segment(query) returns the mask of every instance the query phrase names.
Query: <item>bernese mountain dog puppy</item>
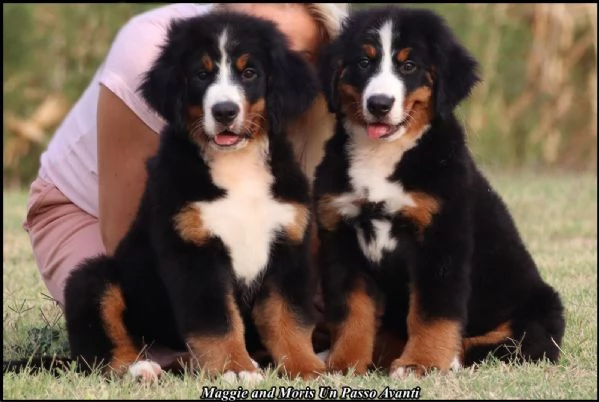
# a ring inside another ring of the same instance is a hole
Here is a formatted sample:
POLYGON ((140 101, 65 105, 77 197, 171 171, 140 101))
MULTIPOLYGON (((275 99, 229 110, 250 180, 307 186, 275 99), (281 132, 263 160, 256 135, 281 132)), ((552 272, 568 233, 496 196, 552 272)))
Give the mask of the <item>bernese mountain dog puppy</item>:
POLYGON ((319 259, 327 319, 333 343, 327 361, 328 369, 364 373, 371 365, 387 370, 395 379, 412 372, 418 377, 434 369, 442 371, 482 361, 490 352, 502 360, 558 361, 565 323, 560 295, 542 279, 504 203, 478 168, 467 148, 465 132, 453 112, 479 80, 477 62, 457 40, 443 19, 429 10, 386 7, 354 12, 345 24, 339 37, 326 49, 320 74, 331 110, 337 114, 337 125, 315 177, 314 194, 320 244, 319 259))
POLYGON ((144 98, 166 121, 157 154, 147 162, 148 182, 134 223, 112 256, 101 256, 86 261, 71 274, 65 288, 65 316, 72 357, 87 365, 104 365, 106 373, 127 373, 154 380, 162 369, 156 363, 140 359, 144 346, 156 343, 180 351, 189 350, 198 367, 210 374, 221 374, 240 379, 259 380, 262 375, 250 356, 252 350, 262 346, 289 377, 312 378, 326 368, 314 352, 311 337, 315 321, 314 293, 317 283, 309 262, 310 186, 294 157, 284 127, 307 109, 321 88, 315 70, 297 53, 290 50, 287 40, 272 22, 232 12, 218 12, 173 22, 169 29, 167 41, 139 88, 144 98))

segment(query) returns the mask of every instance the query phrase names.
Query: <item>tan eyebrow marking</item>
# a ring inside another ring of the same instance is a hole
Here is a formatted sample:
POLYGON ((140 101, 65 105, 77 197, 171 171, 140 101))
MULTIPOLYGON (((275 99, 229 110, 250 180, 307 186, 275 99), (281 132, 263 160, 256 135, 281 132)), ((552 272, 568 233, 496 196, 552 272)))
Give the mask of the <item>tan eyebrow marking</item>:
POLYGON ((412 50, 412 48, 404 48, 399 51, 397 55, 397 58, 399 62, 403 62, 407 60, 412 50))
POLYGON ((211 72, 213 70, 214 66, 213 59, 212 61, 211 57, 206 54, 204 56, 203 54, 201 61, 203 66, 207 72, 211 72))
POLYGON ((203 66, 207 72, 211 72, 213 70, 214 66, 214 64, 211 58, 206 54, 202 56, 201 61, 201 62, 203 66))
POLYGON ((238 58, 235 65, 238 70, 239 71, 243 71, 247 65, 250 55, 246 53, 247 54, 244 54, 238 58))
POLYGON ((376 48, 373 46, 368 44, 364 44, 362 47, 364 51, 369 58, 375 58, 377 54, 376 48))

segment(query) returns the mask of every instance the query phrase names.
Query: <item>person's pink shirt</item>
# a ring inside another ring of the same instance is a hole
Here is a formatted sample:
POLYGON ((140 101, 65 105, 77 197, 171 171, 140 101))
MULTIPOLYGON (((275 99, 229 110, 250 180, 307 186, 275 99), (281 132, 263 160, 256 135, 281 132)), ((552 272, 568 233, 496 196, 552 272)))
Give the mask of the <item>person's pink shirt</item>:
POLYGON ((39 175, 41 179, 53 184, 69 199, 76 205, 93 216, 98 217, 97 122, 97 108, 100 84, 104 85, 120 98, 140 119, 154 131, 159 133, 165 122, 146 104, 137 91, 144 72, 150 67, 164 42, 169 24, 173 19, 191 17, 208 11, 211 5, 187 4, 173 4, 160 7, 137 16, 128 21, 118 33, 103 64, 100 66, 89 85, 56 131, 46 150, 41 156, 39 175))

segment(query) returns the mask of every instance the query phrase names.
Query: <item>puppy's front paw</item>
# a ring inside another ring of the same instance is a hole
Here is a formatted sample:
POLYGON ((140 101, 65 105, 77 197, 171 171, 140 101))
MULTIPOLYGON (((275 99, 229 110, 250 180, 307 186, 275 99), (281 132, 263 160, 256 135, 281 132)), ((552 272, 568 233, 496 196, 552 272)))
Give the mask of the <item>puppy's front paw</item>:
POLYGON ((346 375, 352 368, 355 375, 362 375, 366 373, 371 362, 371 358, 372 356, 366 353, 350 353, 348 348, 336 348, 328 357, 326 363, 329 372, 340 372, 346 375))
POLYGON ((400 380, 405 378, 412 374, 418 378, 420 378, 428 374, 431 368, 424 365, 412 362, 403 362, 398 359, 391 364, 389 375, 392 379, 396 380, 400 380))
POLYGON ((362 375, 366 373, 371 362, 365 361, 353 361, 351 362, 343 360, 328 360, 327 365, 328 371, 333 373, 340 372, 345 375, 353 370, 353 373, 357 375, 362 375))
MULTIPOLYGON (((410 375, 413 375, 418 378, 423 377, 435 371, 446 372, 449 370, 449 364, 444 364, 439 361, 435 363, 430 361, 426 362, 416 359, 402 356, 392 362, 389 372, 390 377, 394 379, 402 379, 410 375)), ((452 368, 454 363, 452 361, 452 368)))
POLYGON ((445 359, 441 360, 430 360, 426 361, 408 356, 402 356, 392 362, 389 372, 390 377, 394 379, 402 379, 412 374, 417 377, 420 378, 429 374, 435 371, 442 373, 458 370, 461 366, 461 362, 458 356, 446 362, 445 359))
POLYGON ((298 376, 305 380, 311 380, 317 378, 326 371, 326 367, 323 361, 321 360, 315 355, 309 356, 302 356, 302 359, 286 360, 283 365, 283 370, 288 377, 293 378, 298 376))
POLYGON ((223 374, 222 377, 224 381, 230 384, 233 384, 237 382, 241 382, 246 385, 254 385, 259 383, 264 380, 264 375, 258 370, 253 371, 241 371, 237 372, 233 371, 228 371, 223 374))
POLYGON ((133 363, 129 366, 128 371, 131 376, 135 379, 143 383, 153 383, 157 381, 160 376, 163 372, 160 366, 156 363, 152 361, 148 360, 144 360, 133 363))

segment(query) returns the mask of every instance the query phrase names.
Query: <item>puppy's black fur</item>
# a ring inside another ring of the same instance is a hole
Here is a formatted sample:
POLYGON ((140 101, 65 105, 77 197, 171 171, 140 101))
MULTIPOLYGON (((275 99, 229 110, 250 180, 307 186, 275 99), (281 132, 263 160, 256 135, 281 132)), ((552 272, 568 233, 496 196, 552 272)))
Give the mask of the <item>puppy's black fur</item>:
POLYGON ((315 318, 313 297, 316 282, 308 262, 309 186, 288 144, 283 126, 306 110, 319 91, 318 79, 302 56, 291 51, 283 34, 271 22, 239 14, 221 12, 173 22, 159 57, 147 73, 140 90, 149 104, 167 121, 157 155, 147 162, 148 180, 136 219, 112 257, 102 255, 84 262, 69 276, 65 291, 65 314, 72 357, 89 365, 105 364, 110 372, 122 373, 141 355, 144 345, 158 344, 180 351, 190 350, 200 367, 212 373, 255 371, 248 353, 264 346, 275 363, 281 363, 287 375, 311 377, 324 367, 313 351, 310 337, 315 318), (251 266, 252 274, 237 269, 262 250, 267 254, 263 266, 251 266), (221 110, 234 103, 240 112, 231 123, 221 110), (268 202, 283 211, 265 211, 261 202, 268 202), (266 224, 273 226, 271 232, 259 232, 266 224), (245 258, 233 259, 240 247, 245 258), (209 119, 221 119, 210 126, 209 119))
POLYGON ((442 18, 428 10, 386 7, 355 12, 344 24, 340 37, 326 49, 320 72, 331 110, 337 114, 336 132, 326 145, 326 155, 317 169, 314 188, 320 241, 319 258, 327 319, 333 335, 328 365, 331 370, 346 370, 351 366, 363 373, 372 362, 385 368, 395 377, 411 371, 422 374, 433 368, 446 370, 459 361, 467 365, 483 360, 491 352, 501 359, 558 361, 564 329, 563 306, 556 291, 545 283, 525 246, 505 204, 475 164, 466 144, 465 134, 453 111, 479 80, 476 61, 456 39, 442 18))

